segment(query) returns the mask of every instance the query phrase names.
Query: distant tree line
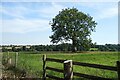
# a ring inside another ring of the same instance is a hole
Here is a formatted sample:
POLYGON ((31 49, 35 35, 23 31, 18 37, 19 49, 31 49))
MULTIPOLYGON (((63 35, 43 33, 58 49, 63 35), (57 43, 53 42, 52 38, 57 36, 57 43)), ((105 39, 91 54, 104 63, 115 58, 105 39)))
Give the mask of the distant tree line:
MULTIPOLYGON (((67 43, 62 43, 64 44, 52 45, 29 45, 29 47, 27 46, 21 46, 23 45, 19 46, 13 45, 8 46, 4 45, 6 46, 0 46, 1 47, 3 52, 11 51, 15 52, 24 51, 33 51, 37 52, 42 51, 71 51, 72 47, 72 45, 67 43)), ((92 44, 90 48, 85 48, 81 46, 77 46, 78 51, 120 51, 120 44, 116 45, 118 44, 110 44, 100 45, 96 45, 92 44)))
POLYGON ((116 45, 118 44, 107 44, 103 45, 95 45, 90 47, 94 48, 98 48, 98 51, 120 51, 120 44, 116 45))

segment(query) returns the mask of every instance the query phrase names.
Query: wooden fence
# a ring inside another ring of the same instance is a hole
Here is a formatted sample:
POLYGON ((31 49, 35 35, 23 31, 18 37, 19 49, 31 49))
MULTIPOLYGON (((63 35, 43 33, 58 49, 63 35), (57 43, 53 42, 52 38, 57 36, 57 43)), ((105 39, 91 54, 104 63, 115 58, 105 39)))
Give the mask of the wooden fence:
POLYGON ((76 72, 73 72, 73 65, 82 66, 94 68, 102 69, 107 70, 116 71, 118 75, 118 80, 120 80, 120 62, 118 61, 116 62, 117 66, 118 67, 108 66, 96 64, 92 64, 88 63, 78 62, 70 60, 63 60, 59 59, 47 58, 46 55, 43 55, 43 80, 47 80, 45 79, 48 78, 59 80, 72 80, 74 75, 75 76, 76 76, 89 79, 96 80, 113 80, 109 78, 105 78, 97 76, 85 74, 76 72), (52 62, 63 63, 64 65, 64 69, 63 70, 59 69, 46 66, 46 62, 48 62, 48 61, 52 62), (62 78, 55 76, 47 74, 46 70, 50 70, 62 73, 64 74, 64 78, 62 78))
MULTIPOLYGON (((8 52, 5 58, 5 62, 6 62, 4 65, 6 69, 11 68, 9 67, 13 67, 17 69, 18 56, 18 52, 15 53, 14 56, 11 56, 9 52, 8 52)), ((16 78, 17 74, 15 70, 14 73, 14 75, 13 75, 15 79, 17 78, 17 76, 16 78)))
POLYGON ((11 58, 9 51, 7 54, 7 58, 6 59, 8 60, 6 60, 9 65, 13 65, 15 67, 17 67, 18 57, 18 52, 16 52, 14 58, 15 58, 14 65, 12 64, 12 56, 11 58))

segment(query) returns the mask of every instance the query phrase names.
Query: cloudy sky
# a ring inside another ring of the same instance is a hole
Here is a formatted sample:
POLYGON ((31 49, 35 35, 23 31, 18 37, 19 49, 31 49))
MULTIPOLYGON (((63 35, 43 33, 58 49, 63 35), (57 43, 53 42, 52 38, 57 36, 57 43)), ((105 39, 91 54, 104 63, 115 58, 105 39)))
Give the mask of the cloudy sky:
POLYGON ((52 2, 48 1, 44 2, 23 2, 17 1, 19 2, 13 2, 9 1, 9 2, 5 0, 5 1, 0 3, 0 14, 3 14, 1 15, 0 16, 0 25, 3 25, 1 26, 0 27, 0 32, 1 36, 0 40, 0 44, 20 44, 18 45, 25 44, 38 44, 36 45, 43 44, 52 44, 50 41, 49 36, 53 34, 52 33, 51 27, 49 24, 49 23, 55 15, 57 15, 59 11, 66 8, 70 8, 74 7, 78 9, 78 10, 90 15, 90 16, 94 17, 94 19, 98 24, 96 28, 96 32, 93 32, 91 36, 93 42, 97 42, 97 44, 101 44, 112 43, 110 44, 118 43, 118 2, 95 2, 72 2, 52 2))

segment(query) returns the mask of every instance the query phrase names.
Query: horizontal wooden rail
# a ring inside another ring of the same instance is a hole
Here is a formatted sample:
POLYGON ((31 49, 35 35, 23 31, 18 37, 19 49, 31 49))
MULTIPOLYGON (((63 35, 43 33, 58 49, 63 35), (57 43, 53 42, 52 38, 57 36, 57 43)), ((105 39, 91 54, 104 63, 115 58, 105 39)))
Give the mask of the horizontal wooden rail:
MULTIPOLYGON (((95 68, 104 69, 113 71, 117 71, 117 67, 111 66, 102 65, 96 64, 86 63, 73 61, 73 65, 83 66, 95 68)), ((56 62, 61 63, 63 63, 65 60, 58 59, 46 58, 46 61, 56 62)))
POLYGON ((55 62, 62 63, 66 60, 56 59, 50 58, 46 58, 46 62, 47 61, 55 62))
POLYGON ((57 80, 64 80, 64 78, 60 78, 56 76, 48 75, 46 75, 46 77, 57 80))
MULTIPOLYGON (((96 76, 85 74, 81 73, 73 72, 73 75, 76 76, 85 78, 97 80, 113 80, 109 78, 105 78, 96 76)), ((63 73, 65 71, 63 70, 50 67, 46 67, 46 69, 58 72, 63 73)))
POLYGON ((95 80, 113 80, 109 78, 105 78, 96 76, 85 74, 81 73, 73 72, 73 75, 76 76, 85 78, 95 80))
POLYGON ((46 69, 54 71, 63 73, 65 71, 63 70, 50 67, 46 67, 46 69))
POLYGON ((113 71, 117 71, 117 67, 109 66, 101 65, 97 64, 93 64, 87 63, 77 62, 73 61, 73 65, 83 66, 95 68, 104 69, 113 71))

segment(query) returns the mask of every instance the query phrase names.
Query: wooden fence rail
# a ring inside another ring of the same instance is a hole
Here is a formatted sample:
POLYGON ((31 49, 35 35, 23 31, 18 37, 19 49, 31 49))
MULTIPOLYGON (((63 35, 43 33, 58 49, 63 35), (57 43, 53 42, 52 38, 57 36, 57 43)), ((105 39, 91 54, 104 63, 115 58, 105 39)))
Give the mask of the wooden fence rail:
POLYGON ((51 58, 46 58, 46 62, 47 61, 55 62, 62 63, 66 60, 55 59, 51 58))
POLYGON ((82 66, 88 67, 101 69, 113 71, 116 71, 118 75, 118 80, 120 80, 120 63, 118 60, 116 64, 118 65, 116 67, 103 65, 95 64, 86 63, 73 61, 71 60, 63 60, 59 59, 47 58, 46 55, 43 55, 43 80, 46 80, 46 77, 53 79, 60 80, 72 80, 74 75, 75 76, 76 76, 85 78, 95 80, 113 80, 109 78, 105 78, 97 76, 85 74, 81 73, 73 72, 73 65, 82 66), (63 70, 51 67, 46 66, 46 60, 48 63, 48 61, 52 62, 63 63, 64 65, 64 69, 63 70), (47 73, 46 70, 49 70, 59 72, 64 74, 64 78, 61 78, 56 76, 45 74, 47 73))
POLYGON ((80 62, 75 62, 74 60, 73 65, 75 65, 82 66, 95 68, 104 69, 113 71, 117 71, 117 67, 109 66, 101 65, 97 64, 93 64, 80 62))
POLYGON ((50 67, 46 67, 46 69, 58 72, 63 73, 65 71, 63 70, 50 67))
POLYGON ((95 80, 112 80, 114 79, 100 77, 99 76, 95 76, 86 74, 81 73, 73 72, 74 76, 76 76, 85 78, 95 80))
POLYGON ((57 80, 64 80, 64 78, 62 78, 50 75, 46 75, 46 77, 57 80))

